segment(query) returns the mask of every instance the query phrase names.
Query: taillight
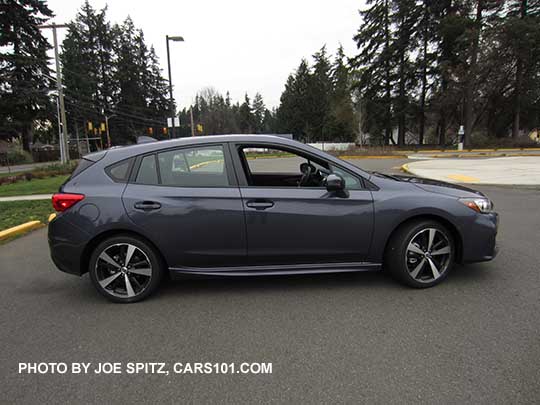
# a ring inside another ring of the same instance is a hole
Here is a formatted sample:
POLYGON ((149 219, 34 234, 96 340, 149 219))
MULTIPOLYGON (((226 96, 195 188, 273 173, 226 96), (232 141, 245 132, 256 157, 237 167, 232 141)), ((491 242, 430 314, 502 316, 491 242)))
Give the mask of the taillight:
POLYGON ((62 212, 68 209, 78 202, 84 199, 86 197, 82 194, 57 193, 52 196, 52 204, 54 209, 58 212, 62 212))

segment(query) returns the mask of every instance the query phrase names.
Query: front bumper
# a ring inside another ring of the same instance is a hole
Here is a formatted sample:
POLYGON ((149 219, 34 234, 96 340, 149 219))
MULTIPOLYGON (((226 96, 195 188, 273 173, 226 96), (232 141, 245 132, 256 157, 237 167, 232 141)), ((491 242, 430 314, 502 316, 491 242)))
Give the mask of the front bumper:
POLYGON ((487 261, 494 259, 498 253, 499 249, 496 240, 499 224, 499 217, 497 213, 491 213, 487 214, 480 214, 476 215, 473 222, 469 224, 463 229, 462 263, 469 263, 487 261))

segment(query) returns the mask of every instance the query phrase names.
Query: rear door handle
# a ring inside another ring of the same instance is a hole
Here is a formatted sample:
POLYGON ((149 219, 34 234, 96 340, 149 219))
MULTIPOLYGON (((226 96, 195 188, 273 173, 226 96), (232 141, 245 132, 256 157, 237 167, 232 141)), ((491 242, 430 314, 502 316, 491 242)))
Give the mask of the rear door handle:
POLYGON ((134 208, 140 210, 146 211, 157 210, 161 208, 161 204, 157 202, 149 201, 141 201, 134 204, 134 208))
POLYGON ((249 200, 251 201, 247 201, 246 206, 257 210, 264 210, 270 208, 274 206, 274 202, 269 200, 249 200))

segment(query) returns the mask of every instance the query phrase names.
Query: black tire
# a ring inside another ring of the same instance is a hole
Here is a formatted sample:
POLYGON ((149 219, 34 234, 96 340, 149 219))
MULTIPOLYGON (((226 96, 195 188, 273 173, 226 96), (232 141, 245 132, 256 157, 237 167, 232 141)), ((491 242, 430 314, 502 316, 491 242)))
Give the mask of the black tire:
POLYGON ((165 267, 160 256, 150 244, 142 239, 129 235, 119 235, 103 240, 94 250, 90 258, 88 269, 92 283, 99 293, 111 301, 118 303, 131 303, 143 300, 155 292, 162 280, 165 272, 165 267), (123 262, 126 258, 128 249, 132 249, 133 265, 124 266, 123 262), (112 259, 116 265, 102 258, 107 256, 112 259), (144 273, 136 274, 136 272, 142 272, 144 269, 144 273), (114 279, 104 286, 110 279, 114 279), (116 252, 115 256, 110 255, 116 252), (105 251, 105 255, 101 256, 105 251))
POLYGON ((395 279, 403 284, 416 288, 427 288, 437 285, 445 279, 453 266, 455 254, 455 244, 452 234, 441 223, 431 220, 418 220, 405 223, 392 234, 386 248, 384 262, 384 266, 395 279), (434 239, 443 248, 431 251, 436 242, 428 249, 430 234, 434 228, 434 239), (423 255, 416 252, 417 248, 424 251, 423 255), (449 253, 442 254, 438 252, 449 250, 449 253), (449 247, 445 247, 446 241, 449 247), (435 271, 431 266, 435 265, 435 271), (437 256, 431 254, 436 252, 437 256))

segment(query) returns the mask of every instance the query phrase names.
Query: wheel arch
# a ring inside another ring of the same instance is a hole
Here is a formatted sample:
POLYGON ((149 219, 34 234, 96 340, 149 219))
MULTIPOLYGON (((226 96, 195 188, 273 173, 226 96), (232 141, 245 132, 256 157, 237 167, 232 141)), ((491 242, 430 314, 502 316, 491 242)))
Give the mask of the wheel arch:
POLYGON ((389 242, 391 238, 397 230, 406 224, 422 220, 431 220, 439 223, 449 230, 451 232, 453 240, 455 244, 456 251, 454 260, 459 263, 462 261, 463 245, 463 239, 461 234, 459 230, 456 225, 446 218, 442 216, 435 214, 420 214, 409 217, 404 219, 400 222, 396 224, 392 230, 388 235, 385 244, 384 251, 385 253, 389 242))
POLYGON ((135 231, 126 229, 110 229, 102 232, 92 238, 86 245, 81 256, 80 263, 81 275, 88 272, 88 267, 91 255, 95 248, 103 241, 108 238, 122 235, 134 237, 141 239, 152 247, 161 260, 165 267, 165 269, 168 269, 168 265, 162 253, 153 242, 143 235, 135 231))

